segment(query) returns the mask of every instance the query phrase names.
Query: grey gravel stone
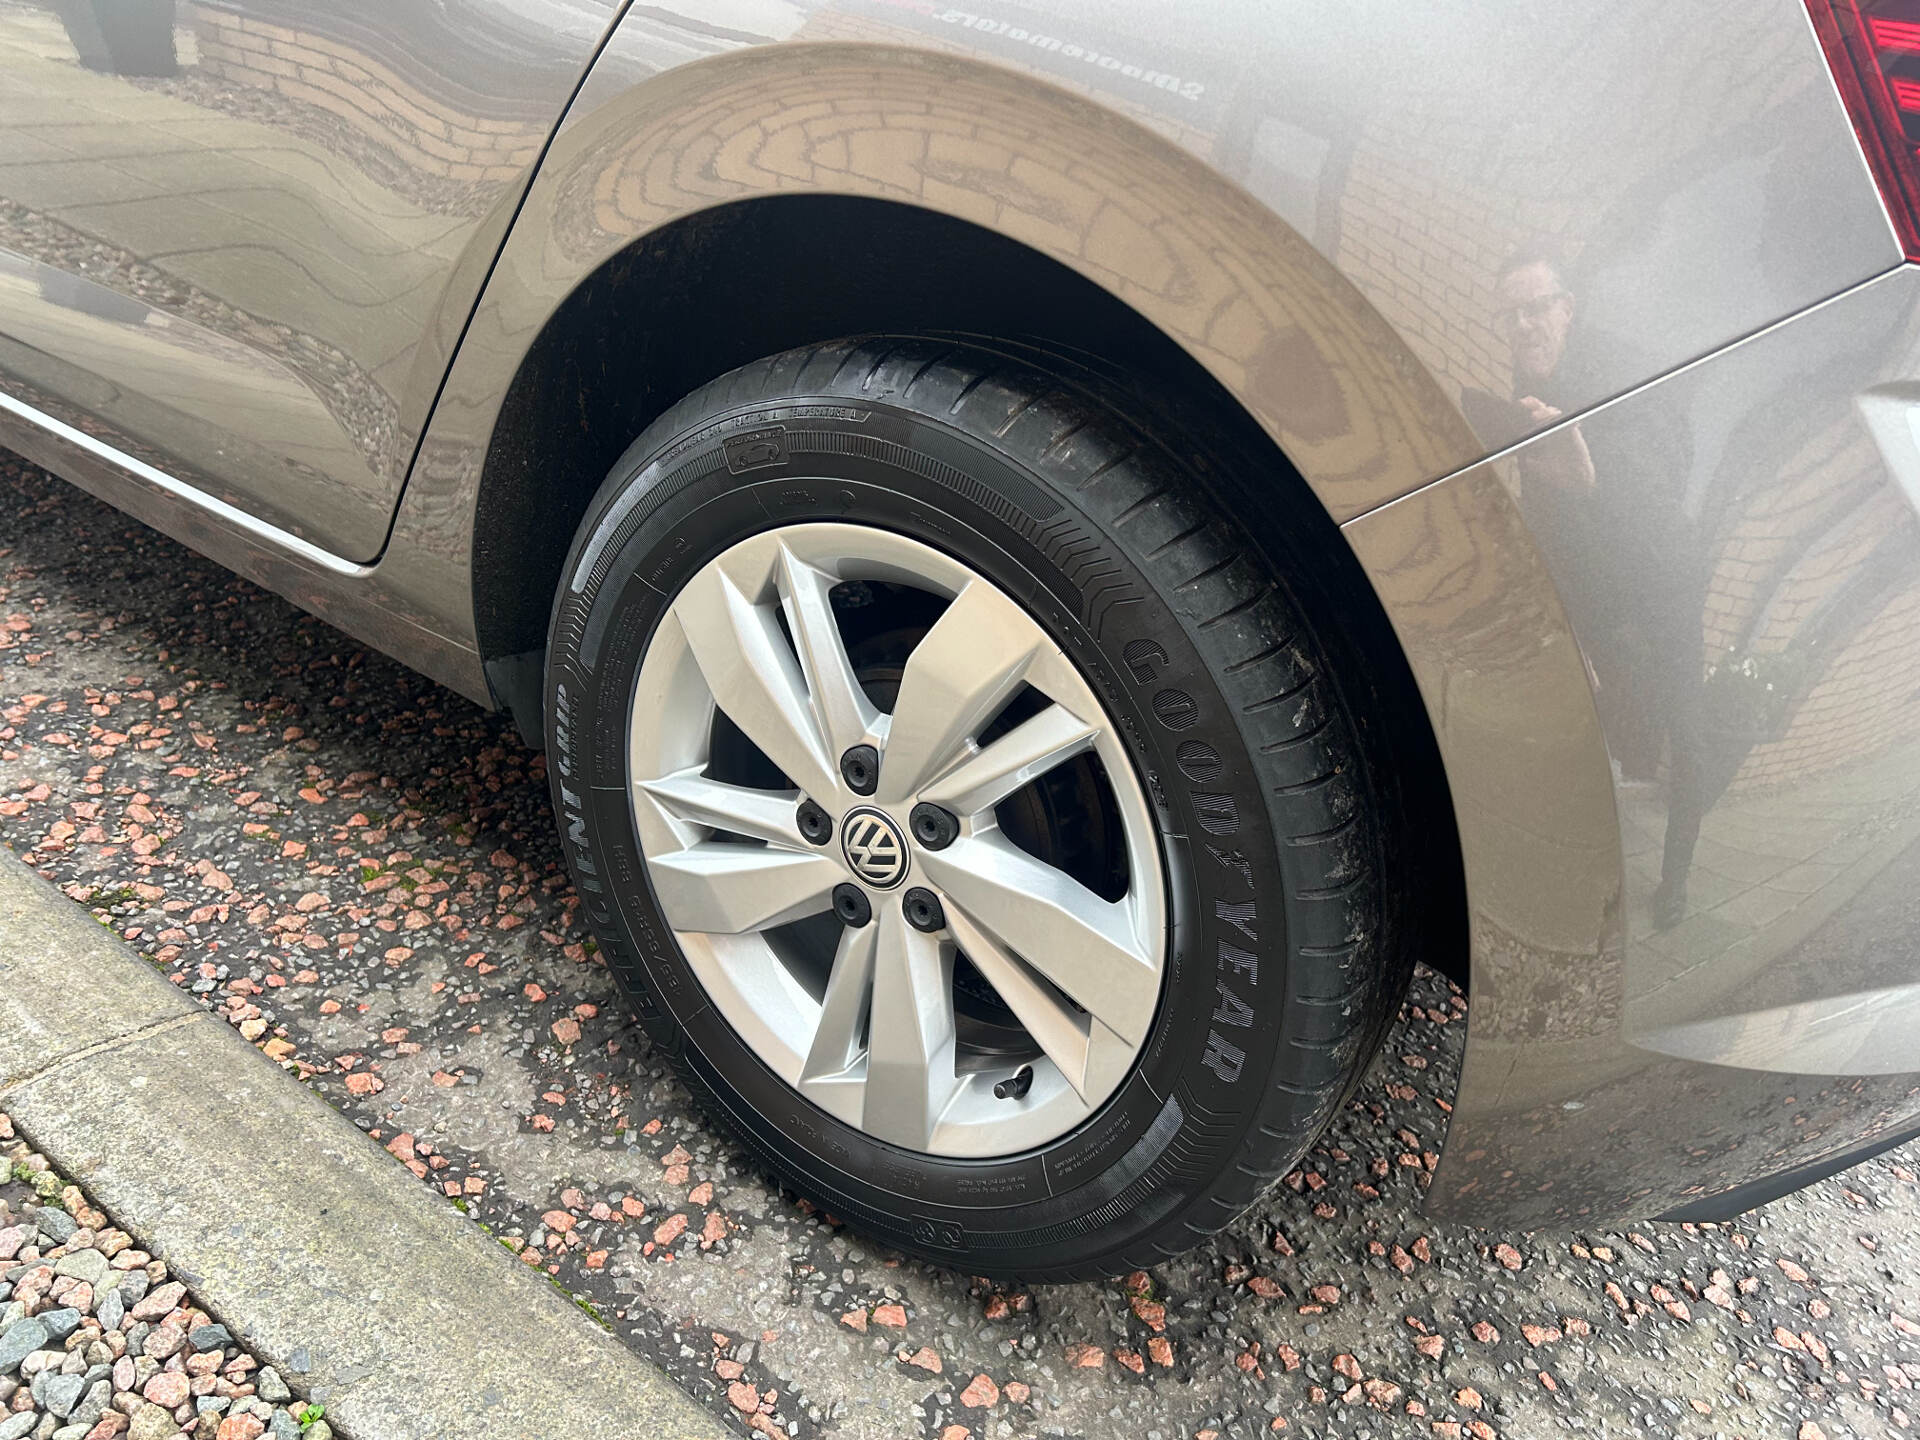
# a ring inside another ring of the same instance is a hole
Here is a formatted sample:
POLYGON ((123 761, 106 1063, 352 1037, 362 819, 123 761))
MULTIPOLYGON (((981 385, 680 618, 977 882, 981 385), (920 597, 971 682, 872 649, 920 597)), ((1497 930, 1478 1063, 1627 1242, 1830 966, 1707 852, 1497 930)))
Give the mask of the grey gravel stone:
POLYGON ((191 1349, 198 1353, 223 1349, 233 1343, 233 1336, 223 1324, 209 1324, 192 1328, 188 1336, 188 1342, 191 1349))
POLYGON ((47 1409, 53 1414, 63 1420, 68 1418, 79 1403, 84 1390, 85 1382, 81 1375, 61 1375, 46 1377, 40 1398, 47 1409))
POLYGON ((270 1405, 281 1405, 291 1399, 291 1392, 274 1368, 270 1366, 257 1371, 254 1382, 257 1396, 270 1405))
POLYGON ((77 1329, 82 1319, 79 1310, 69 1307, 63 1307, 58 1309, 43 1311, 36 1317, 45 1328, 50 1337, 55 1340, 63 1340, 77 1329))
POLYGON ((96 1304, 95 1315, 104 1330, 110 1331, 119 1329, 126 1312, 126 1306, 118 1289, 108 1291, 96 1304))
POLYGON ((71 1276, 97 1287, 109 1273, 109 1264, 106 1256, 93 1249, 82 1249, 63 1256, 55 1263, 54 1270, 55 1276, 71 1276))
POLYGON ((0 1424, 0 1440, 19 1440, 33 1429, 39 1418, 38 1412, 29 1410, 16 1413, 0 1424))
POLYGON ((27 1355, 43 1347, 50 1338, 50 1331, 42 1318, 35 1317, 22 1320, 0 1335, 0 1371, 8 1372, 18 1369, 27 1355))
POLYGON ((267 1433, 271 1440, 301 1440, 299 1427, 286 1410, 276 1410, 268 1422, 267 1433))
POLYGON ((122 1299, 130 1307, 135 1304, 147 1294, 151 1284, 150 1280, 144 1270, 132 1270, 125 1273, 117 1288, 122 1299))
POLYGON ((88 1381, 89 1388, 69 1418, 75 1422, 89 1428, 103 1416, 112 1400, 112 1386, 108 1379, 93 1379, 88 1381))
POLYGON ((77 1423, 70 1423, 55 1430, 49 1440, 83 1440, 90 1426, 77 1423))
POLYGON ((64 1244, 78 1230, 77 1222, 63 1210, 51 1205, 44 1205, 36 1213, 36 1225, 41 1235, 54 1245, 64 1244))

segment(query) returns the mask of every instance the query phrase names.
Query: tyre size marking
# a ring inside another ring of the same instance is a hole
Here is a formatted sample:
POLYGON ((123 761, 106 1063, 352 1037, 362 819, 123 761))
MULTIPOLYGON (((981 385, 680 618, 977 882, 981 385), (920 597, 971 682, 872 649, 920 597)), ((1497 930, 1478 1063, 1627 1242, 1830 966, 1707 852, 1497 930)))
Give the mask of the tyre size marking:
MULTIPOLYGON (((1244 948, 1226 933, 1216 934, 1216 1003, 1201 1063, 1227 1085, 1239 1082, 1247 1052, 1222 1033, 1222 1029, 1250 1029, 1256 1012, 1235 985, 1254 991, 1259 983, 1257 951, 1244 948)), ((1190 784, 1187 797, 1200 826, 1209 834, 1223 839, 1238 833, 1238 807, 1231 793, 1196 787, 1215 782, 1224 768, 1217 751, 1202 741, 1183 741, 1176 751, 1176 764, 1190 784)), ((1238 876, 1249 894, 1245 901, 1215 900, 1214 922, 1254 947, 1258 945, 1258 894, 1253 890, 1251 865, 1241 851, 1204 846, 1222 868, 1238 876)), ((1148 707, 1165 730, 1176 735, 1192 729, 1203 719, 1197 699, 1185 690, 1166 685, 1153 692, 1148 707)), ((1170 659, 1163 647, 1151 640, 1136 640, 1123 648, 1123 660, 1134 681, 1143 688, 1157 684, 1170 659)))

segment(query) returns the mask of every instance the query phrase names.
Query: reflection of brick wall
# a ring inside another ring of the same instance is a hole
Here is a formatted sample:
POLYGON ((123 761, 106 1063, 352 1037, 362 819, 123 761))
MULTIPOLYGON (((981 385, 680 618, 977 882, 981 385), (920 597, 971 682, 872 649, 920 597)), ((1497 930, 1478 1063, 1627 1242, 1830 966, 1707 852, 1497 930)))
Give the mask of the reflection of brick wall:
POLYGON ((1351 159, 1340 193, 1338 266, 1381 310, 1430 369, 1459 387, 1504 396, 1511 394, 1510 350, 1493 325, 1495 275, 1506 257, 1527 234, 1513 219, 1499 219, 1493 206, 1461 191, 1408 208, 1409 193, 1431 197, 1434 183, 1398 144, 1363 143, 1351 159))
POLYGON ((1710 663, 1731 652, 1779 653, 1791 643, 1809 608, 1818 605, 1849 572, 1849 564, 1834 553, 1833 536, 1822 535, 1854 510, 1880 470, 1878 456, 1850 416, 1783 458, 1775 479, 1742 497, 1738 515, 1725 522, 1715 542, 1704 624, 1705 660, 1710 663))
MULTIPOLYGON (((821 9, 809 15, 794 39, 810 41, 843 41, 867 44, 894 44, 966 55, 978 55, 977 47, 967 42, 968 31, 960 30, 943 33, 938 29, 894 25, 868 17, 821 9)), ((1103 89, 1037 63, 1022 66, 1017 52, 993 57, 996 63, 1029 71, 1045 82, 1097 97, 1100 104, 1135 121, 1196 153, 1208 154, 1216 137, 1210 130, 1179 123, 1163 111, 1130 100, 1126 95, 1103 89)))
POLYGON ((1848 413, 1780 461, 1777 476, 1742 496, 1736 513, 1723 519, 1713 545, 1703 630, 1703 666, 1751 657, 1764 680, 1779 685, 1787 705, 1777 732, 1747 754, 1732 786, 1734 793, 1755 792, 1810 779, 1920 736, 1920 625, 1920 584, 1909 584, 1861 604, 1855 592, 1886 568, 1889 545, 1911 554, 1913 519, 1903 499, 1884 484, 1882 459, 1853 416, 1848 413), (1828 621, 1852 604, 1833 632, 1826 633, 1828 621))
POLYGON ((1758 746, 1747 756, 1734 784, 1735 791, 1766 789, 1840 769, 1920 737, 1920 706, 1913 697, 1920 693, 1920 582, 1899 588, 1876 613, 1842 637, 1842 646, 1793 712, 1781 739, 1758 746))
POLYGON ((409 168, 456 181, 506 181, 514 178, 534 161, 546 129, 540 120, 475 116, 425 92, 354 45, 310 30, 242 16, 203 3, 191 7, 202 71, 214 79, 280 94, 325 110, 392 151, 409 168))
MULTIPOLYGON (((1593 239, 1645 201, 1652 157, 1675 166, 1674 136, 1694 137, 1700 157, 1743 152, 1742 125, 1799 95, 1806 39, 1791 26, 1765 26, 1718 50, 1710 65, 1703 65, 1698 13, 1686 6, 1637 7, 1640 63, 1630 73, 1592 60, 1617 48, 1617 38, 1590 42, 1581 29, 1611 30, 1620 20, 1610 7, 1594 6, 1584 18, 1557 14, 1519 23, 1558 28, 1559 46, 1512 46, 1534 62, 1525 72, 1502 71, 1498 46, 1485 53, 1483 88, 1514 113, 1590 116, 1593 139, 1576 168, 1550 143, 1557 128, 1516 126, 1503 136, 1489 138, 1474 88, 1408 91, 1402 111, 1388 94, 1357 136, 1339 179, 1335 260, 1434 372, 1454 388, 1511 394, 1510 351, 1492 323, 1499 266, 1520 247, 1593 239)), ((1576 248, 1563 257, 1578 302, 1580 256, 1576 248)))

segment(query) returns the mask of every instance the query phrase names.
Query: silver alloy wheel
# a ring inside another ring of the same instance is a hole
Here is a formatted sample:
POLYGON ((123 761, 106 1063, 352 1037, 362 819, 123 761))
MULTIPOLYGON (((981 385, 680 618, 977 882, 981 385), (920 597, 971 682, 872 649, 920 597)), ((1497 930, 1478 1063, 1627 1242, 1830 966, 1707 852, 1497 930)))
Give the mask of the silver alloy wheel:
POLYGON ((772 1071, 823 1110, 879 1139, 913 1150, 957 1158, 1005 1155, 1046 1142, 1077 1126, 1116 1089, 1147 1039, 1159 1000, 1168 932, 1161 860, 1152 814, 1114 726, 1083 676, 1022 607, 971 568, 907 536, 863 526, 811 522, 762 532, 729 548, 688 581, 661 622, 639 669, 630 720, 629 771, 635 820, 656 901, 713 1004, 772 1071), (1089 752, 1099 760, 1124 845, 1125 892, 1111 900, 1012 842, 995 812, 1031 782, 1089 752), (851 659, 831 594, 847 581, 905 586, 948 602, 906 657, 891 715, 876 708, 851 659), (970 1048, 956 1020, 955 956, 963 955, 1030 1040, 1030 1055, 970 1048), (717 709, 797 788, 762 789, 710 777, 717 709), (811 970, 796 954, 797 923, 832 913, 835 888, 852 885, 870 902, 871 922, 842 929, 829 959, 811 970), (911 811, 922 801, 956 816, 959 834, 936 850, 912 840, 911 811), (881 756, 873 794, 855 793, 841 772, 841 756, 867 745, 881 756), (981 746, 977 740, 1028 686, 1040 694, 1031 714, 981 746), (835 826, 829 843, 809 844, 796 817, 803 799, 821 806, 835 826), (924 889, 936 896, 944 924, 929 932, 908 922, 907 899, 924 889))

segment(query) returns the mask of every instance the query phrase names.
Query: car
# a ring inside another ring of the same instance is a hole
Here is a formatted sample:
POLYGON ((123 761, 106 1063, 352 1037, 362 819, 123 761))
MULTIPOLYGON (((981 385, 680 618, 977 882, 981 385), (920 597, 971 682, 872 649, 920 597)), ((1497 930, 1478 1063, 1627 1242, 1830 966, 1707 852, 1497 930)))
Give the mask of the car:
POLYGON ((1920 1133, 1920 2, 1889 0, 1494 5, 1120 0, 453 0, 0 0, 0 442, 512 721, 546 757, 560 837, 592 936, 659 1051, 762 1166, 812 1203, 900 1250, 981 1275, 1065 1280, 1144 1266, 1223 1227, 1299 1160, 1367 1073, 1423 962, 1471 997, 1444 1154, 1407 1153, 1438 1219, 1526 1227, 1728 1218, 1920 1133))

